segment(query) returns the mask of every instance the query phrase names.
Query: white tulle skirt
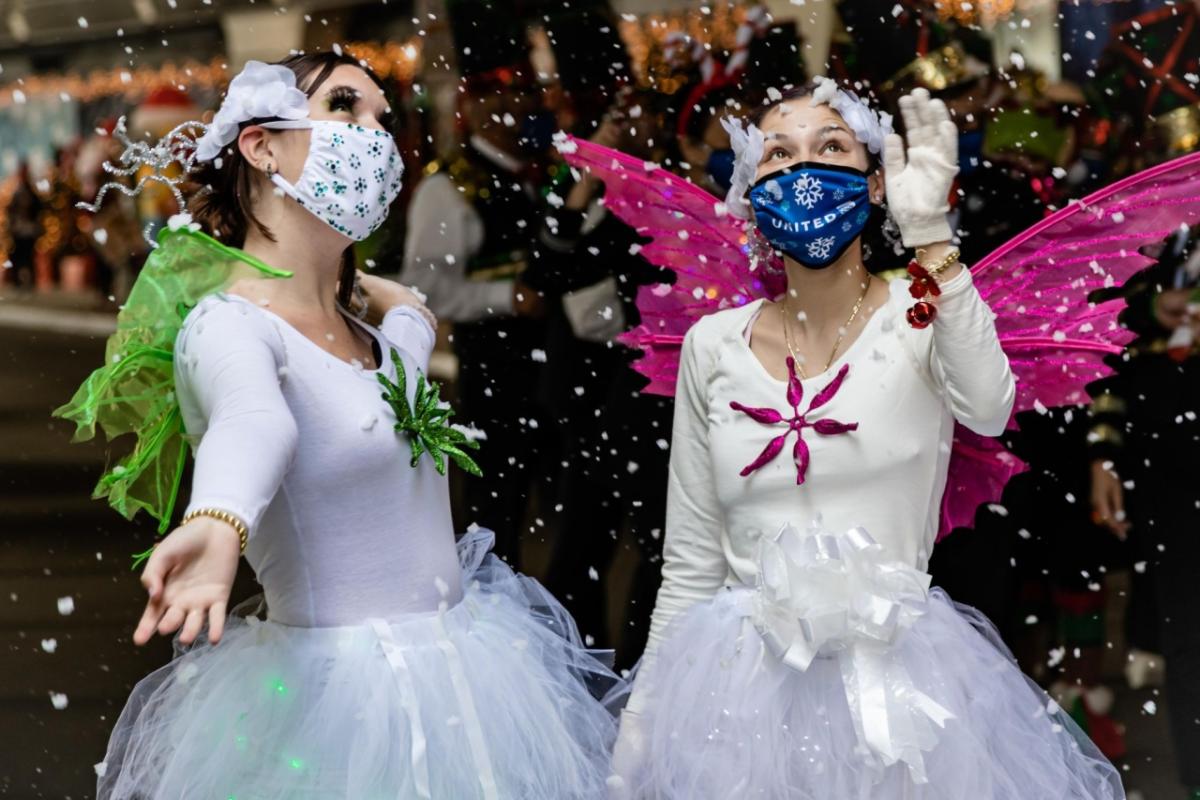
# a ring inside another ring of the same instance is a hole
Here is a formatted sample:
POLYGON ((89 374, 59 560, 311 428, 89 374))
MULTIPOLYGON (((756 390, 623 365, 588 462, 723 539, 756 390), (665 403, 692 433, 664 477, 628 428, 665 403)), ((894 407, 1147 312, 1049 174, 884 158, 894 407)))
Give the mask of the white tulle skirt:
POLYGON ((486 554, 491 534, 470 534, 460 546, 466 589, 465 599, 447 611, 349 627, 300 628, 234 615, 220 644, 198 643, 138 684, 117 723, 104 761, 97 766, 99 799, 224 800, 360 800, 424 798, 439 800, 559 800, 603 797, 615 720, 596 699, 618 679, 583 648, 573 623, 559 604, 536 582, 515 574, 496 557, 486 554))
POLYGON ((753 623, 755 591, 734 587, 689 610, 673 623, 653 665, 638 678, 649 683, 639 715, 646 753, 629 781, 632 797, 661 800, 913 800, 1112 800, 1125 797, 1117 773, 1065 713, 1021 673, 991 625, 976 611, 953 603, 941 590, 931 590, 921 616, 891 644, 892 667, 903 669, 912 684, 905 689, 889 677, 882 687, 888 702, 924 697, 949 714, 904 721, 887 714, 884 726, 861 707, 869 677, 855 671, 847 653, 817 656, 804 672, 784 664, 753 623), (920 780, 903 760, 885 764, 863 739, 863 723, 870 738, 923 738, 920 780))

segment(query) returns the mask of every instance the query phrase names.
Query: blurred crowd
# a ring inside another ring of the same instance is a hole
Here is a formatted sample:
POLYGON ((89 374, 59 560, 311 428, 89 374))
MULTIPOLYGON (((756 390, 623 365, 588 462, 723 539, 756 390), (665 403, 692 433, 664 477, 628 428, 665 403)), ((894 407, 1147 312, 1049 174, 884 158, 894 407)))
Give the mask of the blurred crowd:
MULTIPOLYGON (((619 666, 629 666, 641 651, 659 577, 673 402, 638 392, 645 385, 616 337, 638 324, 637 290, 673 279, 638 253, 647 240, 603 210, 604 184, 567 169, 555 153, 554 135, 563 131, 662 165, 720 197, 729 185, 734 157, 720 117, 747 114, 767 97, 807 80, 801 28, 753 6, 737 8, 731 35, 718 44, 681 29, 657 40, 635 60, 614 16, 601 5, 538 20, 555 63, 551 74, 532 62, 527 18, 480 3, 458 3, 449 14, 459 72, 452 147, 433 150, 428 106, 407 109, 406 188, 386 228, 359 253, 361 264, 420 288, 443 323, 442 350, 455 356, 449 371, 461 419, 487 432, 479 463, 486 477, 457 486, 460 526, 477 521, 497 531, 499 554, 518 565, 532 547, 551 543, 545 578, 595 645, 617 648, 619 666)), ((1168 662, 1167 703, 1185 786, 1199 787, 1200 705, 1200 594, 1190 590, 1200 573, 1200 500, 1186 468, 1200 453, 1200 384, 1194 339, 1200 266, 1196 232, 1184 230, 1158 247, 1156 265, 1108 295, 1126 299, 1125 321, 1139 337, 1094 391, 1092 406, 1030 415, 1007 440, 1033 468, 1010 484, 1001 504, 981 509, 974 528, 950 535, 934 557, 935 582, 992 617, 1029 674, 1048 685, 1111 759, 1125 754, 1122 728, 1112 715, 1113 661, 1133 686, 1157 685, 1168 662)), ((1200 1, 1061 2, 1062 74, 1049 78, 1018 50, 998 60, 993 36, 930 1, 842 0, 826 71, 891 112, 902 94, 921 86, 947 102, 959 126, 960 169, 951 209, 968 265, 1062 206, 1139 170, 1200 149, 1200 1)), ((120 299, 149 251, 148 239, 179 210, 170 192, 110 193, 96 216, 77 210, 108 179, 100 165, 121 150, 110 122, 84 141, 61 148, 47 174, 35 176, 22 164, 0 189, 5 283, 20 289, 94 288, 120 299)), ((877 273, 901 268, 907 259, 882 234, 869 243, 868 267, 877 273)))

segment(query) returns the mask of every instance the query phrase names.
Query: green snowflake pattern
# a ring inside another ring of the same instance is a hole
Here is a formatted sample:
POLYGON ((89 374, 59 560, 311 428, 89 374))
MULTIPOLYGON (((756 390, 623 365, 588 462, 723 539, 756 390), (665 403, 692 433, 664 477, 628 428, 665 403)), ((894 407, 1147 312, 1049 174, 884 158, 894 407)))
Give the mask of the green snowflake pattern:
POLYGON ((377 373, 377 379, 385 390, 381 397, 392 407, 397 419, 394 430, 408 434, 412 452, 411 466, 416 467, 423 452, 429 453, 439 474, 446 475, 447 456, 464 471, 477 477, 482 476, 482 471, 464 449, 479 449, 479 443, 448 423, 454 411, 441 402, 438 383, 425 380, 424 374, 418 372, 414 405, 410 406, 407 397, 407 377, 404 365, 398 352, 391 348, 391 358, 399 380, 393 382, 383 373, 377 373))

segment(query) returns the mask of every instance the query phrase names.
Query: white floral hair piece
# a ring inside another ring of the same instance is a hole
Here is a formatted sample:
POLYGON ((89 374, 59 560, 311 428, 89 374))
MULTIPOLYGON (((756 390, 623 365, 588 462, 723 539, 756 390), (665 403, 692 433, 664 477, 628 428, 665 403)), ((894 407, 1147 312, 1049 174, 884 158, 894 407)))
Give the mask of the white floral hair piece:
POLYGON ((743 219, 750 219, 752 215, 746 195, 755 178, 765 145, 765 136, 754 123, 746 124, 739 118, 727 116, 721 119, 722 126, 728 134, 735 158, 731 183, 726 198, 726 205, 731 214, 743 219))
POLYGON ((207 127, 205 134, 197 140, 196 160, 208 161, 217 157, 222 149, 236 138, 241 124, 252 119, 274 119, 269 127, 277 128, 308 127, 308 99, 304 92, 297 88, 295 74, 287 67, 250 60, 229 85, 226 96, 213 120, 207 127))
POLYGON ((871 108, 865 99, 861 99, 853 92, 840 88, 835 80, 825 77, 818 77, 813 80, 817 85, 809 104, 813 106, 824 103, 841 115, 855 135, 857 140, 865 144, 870 152, 877 155, 882 153, 886 136, 893 133, 892 116, 885 112, 877 112, 871 108))

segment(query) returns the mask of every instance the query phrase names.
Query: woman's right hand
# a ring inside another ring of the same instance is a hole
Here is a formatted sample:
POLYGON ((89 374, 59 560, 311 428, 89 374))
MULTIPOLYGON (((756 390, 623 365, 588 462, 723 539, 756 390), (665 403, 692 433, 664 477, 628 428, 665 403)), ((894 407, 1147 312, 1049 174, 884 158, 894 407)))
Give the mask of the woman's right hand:
POLYGON ((1122 482, 1114 469, 1112 463, 1098 458, 1091 463, 1091 498, 1093 523, 1107 528, 1120 539, 1124 540, 1130 527, 1125 514, 1122 482))
POLYGON ((232 525, 210 517, 200 516, 175 529, 155 547, 144 568, 141 579, 149 594, 147 605, 133 636, 134 644, 143 645, 157 632, 166 637, 181 627, 180 644, 191 644, 200 633, 207 617, 210 643, 218 643, 223 632, 226 610, 240 556, 240 536, 232 525))

